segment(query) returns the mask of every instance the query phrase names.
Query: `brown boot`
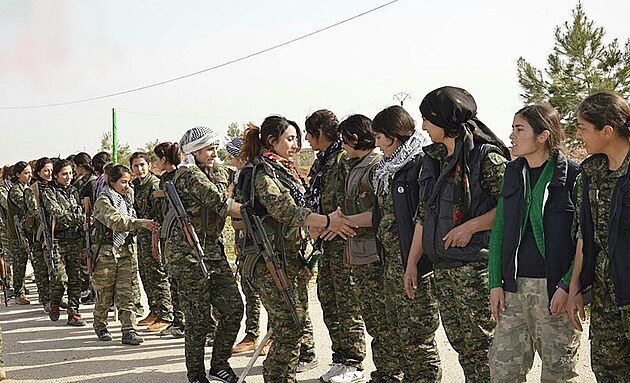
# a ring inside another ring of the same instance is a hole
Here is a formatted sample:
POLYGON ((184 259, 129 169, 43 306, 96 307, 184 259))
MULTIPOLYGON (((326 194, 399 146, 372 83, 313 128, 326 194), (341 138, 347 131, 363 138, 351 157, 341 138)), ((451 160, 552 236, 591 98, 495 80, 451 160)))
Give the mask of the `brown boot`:
POLYGON ((147 317, 141 320, 136 324, 139 326, 149 326, 151 325, 158 319, 156 315, 152 314, 149 314, 147 317))
POLYGON ((248 335, 246 335, 241 342, 240 342, 234 346, 232 351, 234 354, 255 350, 258 346, 258 344, 257 339, 252 336, 248 335))
POLYGON ((30 303, 30 302, 23 293, 15 298, 15 303, 19 305, 29 305, 30 303))
POLYGON ((262 350, 261 351, 260 355, 262 356, 266 356, 269 352, 270 346, 271 348, 272 341, 270 338, 266 343, 262 350))
POLYGON ((160 319, 155 320, 152 324, 148 326, 147 331, 152 332, 159 332, 163 330, 168 327, 171 323, 170 321, 167 321, 160 319))
POLYGON ((5 368, 0 368, 0 381, 1 381, 6 379, 6 373, 4 369, 5 368))

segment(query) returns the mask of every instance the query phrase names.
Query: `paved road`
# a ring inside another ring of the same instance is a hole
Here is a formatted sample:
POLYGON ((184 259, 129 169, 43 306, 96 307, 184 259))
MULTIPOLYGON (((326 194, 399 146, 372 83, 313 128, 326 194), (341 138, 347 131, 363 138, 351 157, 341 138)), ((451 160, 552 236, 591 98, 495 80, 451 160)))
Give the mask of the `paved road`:
MULTIPOLYGON (((63 315, 57 323, 50 322, 40 305, 18 306, 11 301, 8 308, 0 307, 0 324, 3 330, 5 346, 4 358, 8 377, 7 383, 16 382, 78 382, 119 383, 142 382, 167 383, 186 382, 184 359, 183 340, 166 337, 140 331, 146 342, 140 346, 121 346, 120 341, 120 326, 110 317, 109 327, 114 337, 114 342, 98 342, 91 326, 92 306, 84 306, 81 310, 89 325, 83 328, 67 327, 63 315)), ((330 343, 322 318, 321 309, 313 287, 310 292, 311 313, 314 325, 319 367, 297 376, 300 382, 317 383, 320 375, 327 371, 331 362, 330 343)), ((450 347, 441 328, 438 334, 438 342, 443 364, 443 382, 455 383, 464 381, 462 371, 457 362, 457 355, 450 347)), ((586 332, 583 337, 579 366, 580 382, 595 382, 589 366, 586 332)), ((249 383, 263 383, 261 363, 264 357, 259 357, 248 378, 249 383)), ((236 373, 240 374, 252 352, 233 357, 231 361, 236 373)), ((534 368, 528 376, 528 382, 539 382, 540 362, 537 358, 534 368)), ((366 371, 374 370, 368 353, 366 371)), ((206 363, 208 368, 211 348, 206 348, 206 363)), ((35 291, 35 285, 27 280, 30 291, 35 291)), ((32 294, 28 298, 36 302, 36 296, 32 294)), ((267 320, 263 316, 263 329, 267 320)), ((146 297, 143 298, 146 308, 146 297)))

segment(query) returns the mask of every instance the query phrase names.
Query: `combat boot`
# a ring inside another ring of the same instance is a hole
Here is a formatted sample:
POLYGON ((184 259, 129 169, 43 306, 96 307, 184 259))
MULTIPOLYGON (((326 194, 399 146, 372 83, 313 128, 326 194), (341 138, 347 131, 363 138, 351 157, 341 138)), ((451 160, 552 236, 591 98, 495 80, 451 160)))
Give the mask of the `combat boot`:
POLYGON ((99 341, 112 341, 113 339, 112 335, 111 334, 106 327, 103 329, 97 330, 95 331, 99 341))
POLYGON ((15 298, 15 303, 18 305, 29 305, 30 303, 30 302, 23 293, 15 298))
POLYGON ((121 344, 132 345, 140 345, 145 340, 139 336, 135 330, 124 330, 122 334, 121 344))

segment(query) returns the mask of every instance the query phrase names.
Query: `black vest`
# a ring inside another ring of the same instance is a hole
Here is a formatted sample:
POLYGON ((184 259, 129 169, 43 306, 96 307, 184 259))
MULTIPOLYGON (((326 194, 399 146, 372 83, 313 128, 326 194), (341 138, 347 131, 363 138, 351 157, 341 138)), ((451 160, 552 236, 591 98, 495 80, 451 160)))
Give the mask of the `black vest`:
MULTIPOLYGON (((391 191, 396 219, 396 224, 400 240, 402 266, 406 269, 415 227, 414 219, 414 215, 417 209, 419 198, 419 192, 418 175, 422 162, 423 157, 419 154, 394 175, 391 185, 391 191)), ((422 276, 432 271, 433 267, 429 259, 425 256, 420 258, 417 266, 418 272, 418 276, 422 276)), ((377 231, 381 218, 380 211, 377 198, 374 200, 372 220, 373 226, 377 231)), ((382 256, 381 245, 377 237, 377 246, 382 256)))
MULTIPOLYGON (((575 255, 575 243, 572 237, 572 222, 575 210, 572 198, 573 189, 576 178, 580 171, 580 166, 559 153, 551 181, 547 187, 548 196, 543 208, 543 221, 545 248, 545 259, 548 295, 550 300, 556 290, 556 286, 569 269, 575 255)), ((517 292, 516 277, 517 273, 516 258, 521 237, 521 231, 523 222, 524 194, 525 187, 524 176, 525 159, 521 157, 509 163, 506 167, 503 190, 502 194, 504 207, 504 235, 502 265, 502 272, 505 290, 511 292, 517 292)))
MULTIPOLYGON (((436 184, 441 172, 440 162, 436 159, 426 156, 424 162, 420 182, 422 193, 421 197, 425 204, 425 216, 423 222, 423 253, 428 256, 436 268, 456 268, 470 262, 487 261, 490 236, 490 230, 475 233, 466 247, 451 247, 444 249, 444 237, 450 230, 454 228, 452 199, 453 189, 453 173, 449 174, 437 191, 436 184)), ((471 199, 470 216, 475 217, 482 215, 496 207, 497 201, 486 191, 481 187, 481 164, 490 152, 496 152, 502 154, 498 147, 488 144, 481 144, 474 147, 469 153, 471 199)))
MULTIPOLYGON (((609 218, 608 251, 610 262, 609 272, 614 285, 617 307, 630 304, 630 172, 624 176, 620 178, 613 192, 611 214, 609 218)), ((587 174, 583 172, 582 202, 579 214, 579 219, 583 242, 583 265, 580 276, 580 282, 583 293, 591 289, 594 277, 597 257, 599 252, 594 240, 594 227, 588 190, 591 181, 587 174)), ((583 162, 583 168, 601 154, 590 157, 583 162)))

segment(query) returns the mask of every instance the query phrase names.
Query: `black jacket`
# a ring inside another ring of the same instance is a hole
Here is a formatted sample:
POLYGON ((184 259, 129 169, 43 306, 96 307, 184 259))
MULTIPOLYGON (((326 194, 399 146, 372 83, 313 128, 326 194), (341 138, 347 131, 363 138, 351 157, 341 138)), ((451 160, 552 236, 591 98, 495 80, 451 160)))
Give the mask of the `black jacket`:
MULTIPOLYGON (((543 220, 545 247, 545 259, 548 295, 550 300, 556 290, 556 286, 569 269, 575 254, 575 244, 571 231, 575 208, 572 198, 573 188, 580 169, 578 164, 567 159, 563 154, 559 152, 551 181, 547 187, 548 194, 543 209, 543 220)), ((525 181, 524 180, 526 159, 519 158, 507 164, 504 179, 504 185, 502 194, 504 211, 504 234, 502 264, 502 272, 505 291, 516 292, 517 256, 520 243, 523 218, 525 181)))
MULTIPOLYGON (((417 207, 419 199, 419 192, 418 175, 422 162, 422 155, 419 154, 396 173, 391 184, 391 189, 396 219, 396 224, 400 240, 401 252, 401 259, 404 270, 407 266, 407 262, 415 228, 414 217, 417 207)), ((422 276, 432 271, 433 267, 428 257, 422 256, 418 263, 418 276, 422 276)), ((373 208, 373 213, 372 220, 374 229, 378 228, 381 219, 380 210, 376 199, 373 208)), ((382 256, 381 245, 377 237, 377 246, 382 256)))

